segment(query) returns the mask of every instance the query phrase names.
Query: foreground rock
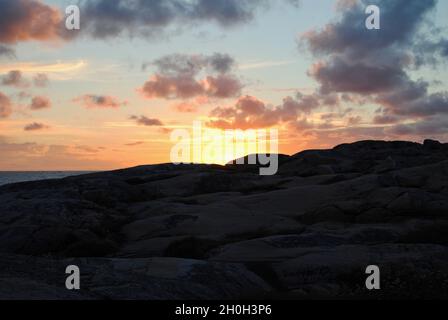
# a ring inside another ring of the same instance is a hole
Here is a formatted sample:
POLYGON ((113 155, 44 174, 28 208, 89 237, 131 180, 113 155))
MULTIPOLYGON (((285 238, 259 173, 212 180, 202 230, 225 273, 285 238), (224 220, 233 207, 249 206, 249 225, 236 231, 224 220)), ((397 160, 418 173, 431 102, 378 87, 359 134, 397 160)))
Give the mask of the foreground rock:
POLYGON ((365 141, 339 146, 331 150, 306 151, 289 157, 282 156, 278 175, 261 177, 253 166, 193 166, 155 165, 48 181, 29 182, 0 187, 0 298, 123 299, 235 299, 243 297, 262 298, 356 298, 448 298, 448 145, 429 140, 424 143, 365 141), (65 290, 65 267, 69 263, 81 267, 83 289, 76 293, 65 290), (382 271, 382 291, 368 292, 365 288, 365 268, 371 264, 379 265, 382 271))

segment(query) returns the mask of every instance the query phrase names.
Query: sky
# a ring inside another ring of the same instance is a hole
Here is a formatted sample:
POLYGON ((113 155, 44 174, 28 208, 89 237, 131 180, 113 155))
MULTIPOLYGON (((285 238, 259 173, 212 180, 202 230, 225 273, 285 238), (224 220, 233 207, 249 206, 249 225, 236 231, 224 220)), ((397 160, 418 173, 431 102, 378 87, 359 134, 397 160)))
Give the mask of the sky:
MULTIPOLYGON (((448 1, 420 0, 181 0, 60 0, 0 0, 0 170, 9 171, 47 170, 107 170, 139 165, 169 162, 173 144, 169 134, 176 129, 191 129, 194 121, 202 121, 205 127, 217 130, 276 128, 279 132, 279 153, 292 154, 307 149, 319 149, 360 140, 406 140, 420 142, 428 138, 448 142, 448 39, 447 26, 448 1), (373 4, 380 9, 380 30, 370 30, 365 27, 366 7, 373 4), (80 8, 80 30, 67 30, 65 8, 74 4, 80 8)), ((223 154, 223 161, 232 160, 223 154)))

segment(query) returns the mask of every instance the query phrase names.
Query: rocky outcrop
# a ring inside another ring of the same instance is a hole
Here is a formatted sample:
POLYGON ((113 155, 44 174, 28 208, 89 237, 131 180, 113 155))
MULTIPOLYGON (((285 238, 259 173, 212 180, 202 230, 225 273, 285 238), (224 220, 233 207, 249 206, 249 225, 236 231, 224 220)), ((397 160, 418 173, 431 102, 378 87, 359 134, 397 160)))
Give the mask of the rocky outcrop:
POLYGON ((13 184, 0 187, 0 298, 91 299, 221 299, 281 297, 300 298, 448 298, 448 145, 428 140, 423 144, 402 142, 365 141, 337 146, 330 150, 310 150, 288 157, 282 155, 278 174, 274 176, 259 176, 255 166, 155 165, 53 180, 13 184), (65 289, 65 267, 69 264, 79 265, 82 275, 82 290, 74 293, 65 289), (375 292, 367 291, 364 285, 366 267, 371 264, 378 265, 382 272, 382 290, 375 292))

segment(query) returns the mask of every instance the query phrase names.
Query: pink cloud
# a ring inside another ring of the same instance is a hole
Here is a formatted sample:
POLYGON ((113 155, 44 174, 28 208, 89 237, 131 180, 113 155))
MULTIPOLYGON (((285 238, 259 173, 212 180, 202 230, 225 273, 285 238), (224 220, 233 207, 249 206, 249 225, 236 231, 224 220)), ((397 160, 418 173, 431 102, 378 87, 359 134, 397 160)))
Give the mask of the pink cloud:
POLYGON ((60 10, 47 5, 40 1, 30 0, 3 0, 0 4, 0 43, 14 44, 18 42, 35 40, 42 41, 60 39, 63 28, 63 16, 60 10))
POLYGON ((33 110, 39 110, 49 108, 51 108, 51 101, 49 98, 42 96, 37 96, 33 98, 30 105, 30 109, 33 110))

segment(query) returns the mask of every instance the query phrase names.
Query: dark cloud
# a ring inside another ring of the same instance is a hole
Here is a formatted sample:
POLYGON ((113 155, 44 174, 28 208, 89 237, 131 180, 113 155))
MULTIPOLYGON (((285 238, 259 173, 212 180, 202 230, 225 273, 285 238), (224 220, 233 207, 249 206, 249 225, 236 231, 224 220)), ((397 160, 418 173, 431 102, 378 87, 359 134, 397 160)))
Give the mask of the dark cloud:
POLYGON ((241 91, 243 86, 240 81, 236 76, 230 75, 219 75, 217 76, 209 76, 202 82, 203 92, 202 94, 209 97, 218 98, 226 98, 235 97, 241 94, 241 91))
MULTIPOLYGON (((68 31, 65 26, 65 14, 62 8, 47 4, 39 0, 0 0, 0 56, 14 56, 14 50, 1 44, 11 45, 28 41, 53 41, 70 40, 75 38, 82 33, 87 36, 104 39, 121 36, 140 37, 148 38, 173 33, 199 24, 210 23, 226 28, 243 24, 252 20, 259 9, 269 7, 270 0, 114 0, 87 0, 77 1, 80 6, 82 18, 82 27, 80 31, 68 31)), ((280 0, 297 7, 298 0, 280 0)))
POLYGON ((141 90, 144 96, 150 99, 158 98, 169 99, 188 99, 200 96, 215 98, 227 98, 239 96, 243 87, 243 85, 237 77, 230 73, 235 63, 233 58, 224 54, 214 54, 210 56, 198 55, 189 55, 175 54, 162 57, 151 64, 157 67, 156 73, 144 84, 141 90))
MULTIPOLYGON (((369 58, 378 52, 385 52, 390 55, 395 48, 403 48, 404 45, 414 45, 415 36, 424 22, 425 16, 428 12, 434 9, 437 2, 436 0, 427 0, 423 1, 415 0, 396 0, 392 1, 382 0, 361 0, 359 1, 354 1, 354 5, 347 7, 342 11, 342 15, 338 21, 327 25, 321 31, 311 31, 305 34, 304 38, 308 47, 313 53, 318 55, 335 54, 342 54, 348 57, 352 57, 358 60, 365 57, 369 58), (368 30, 365 26, 365 8, 369 5, 378 5, 381 10, 381 29, 379 32, 368 30)), ((381 56, 377 56, 377 60, 381 60, 381 56)))
POLYGON ((204 22, 212 22, 224 27, 229 27, 250 21, 254 16, 256 9, 269 3, 265 0, 154 0, 150 1, 140 0, 133 1, 121 0, 112 1, 108 0, 87 0, 81 10, 85 16, 85 27, 94 37, 101 38, 115 37, 123 34, 133 36, 139 35, 148 36, 158 35, 167 28, 175 25, 183 27, 204 22))
POLYGON ((229 75, 209 76, 204 80, 200 80, 184 75, 180 75, 171 77, 160 75, 155 75, 142 86, 141 91, 145 97, 152 99, 156 98, 171 99, 186 99, 201 96, 205 96, 215 98, 228 98, 240 95, 243 86, 240 81, 236 77, 229 75))
POLYGON ((15 50, 9 47, 4 45, 0 45, 0 57, 5 56, 9 58, 11 58, 15 57, 15 50))
MULTIPOLYGON (((305 45, 313 54, 321 60, 314 64, 308 73, 320 83, 319 94, 337 94, 344 96, 343 101, 355 103, 361 98, 365 102, 375 103, 382 106, 382 114, 377 115, 373 120, 375 124, 392 124, 407 120, 424 122, 424 118, 448 113, 448 92, 431 92, 429 83, 422 79, 413 80, 409 73, 429 62, 428 56, 446 55, 446 41, 440 31, 433 28, 429 18, 438 1, 402 0, 388 1, 376 0, 347 1, 340 9, 339 19, 320 30, 310 31, 302 36, 301 45, 305 45), (381 10, 381 29, 372 31, 365 27, 365 8, 372 3, 378 5, 381 10)), ((434 58, 430 63, 435 64, 434 58)))
POLYGON ((375 125, 376 124, 380 124, 382 125, 389 124, 394 124, 400 122, 401 119, 398 117, 394 115, 377 115, 379 116, 375 116, 373 121, 375 125))
POLYGON ((390 134, 400 136, 420 136, 427 137, 431 136, 436 138, 446 136, 448 132, 448 119, 445 115, 445 117, 430 117, 423 120, 412 123, 402 124, 398 124, 394 126, 386 128, 386 131, 390 134))
POLYGON ((5 75, 1 77, 1 84, 7 86, 19 87, 23 88, 24 87, 28 87, 29 85, 28 81, 23 78, 23 75, 21 71, 17 70, 12 70, 5 75))
MULTIPOLYGON (((222 27, 230 27, 242 24, 252 20, 258 9, 269 5, 269 0, 122 0, 84 0, 79 2, 82 16, 82 27, 80 31, 68 31, 65 26, 65 14, 62 8, 46 4, 39 0, 0 0, 0 57, 5 56, 14 57, 14 50, 9 45, 30 41, 63 41, 73 39, 82 34, 96 38, 108 38, 126 35, 132 37, 138 36, 146 38, 163 35, 170 31, 176 30, 176 34, 180 30, 200 24, 207 23, 217 24, 222 27)), ((293 4, 293 0, 284 0, 293 4)), ((217 63, 216 68, 222 67, 217 63)))
POLYGON ((134 115, 130 117, 130 119, 135 121, 138 125, 147 126, 163 126, 163 124, 159 119, 155 119, 149 118, 145 116, 138 116, 134 115))
POLYGON ((0 93, 0 118, 6 118, 10 116, 12 112, 12 104, 9 98, 1 92, 0 93))
POLYGON ((47 129, 50 127, 44 124, 40 123, 33 122, 35 123, 33 123, 29 124, 24 127, 24 130, 27 131, 37 131, 47 129))
POLYGON ((182 75, 171 77, 160 75, 155 75, 142 86, 141 91, 146 98, 152 99, 156 98, 175 99, 179 98, 182 99, 194 97, 200 95, 204 94, 204 89, 202 85, 192 77, 182 75))
POLYGON ((348 62, 338 57, 334 57, 332 60, 315 64, 310 71, 309 74, 315 78, 321 85, 321 93, 343 93, 372 94, 382 92, 386 92, 402 85, 406 85, 409 80, 406 74, 403 70, 396 66, 388 68, 378 65, 369 65, 362 63, 358 63, 348 62))
POLYGON ((361 116, 351 116, 353 117, 349 117, 347 122, 348 126, 354 126, 359 125, 362 121, 363 120, 361 116))
POLYGON ((42 96, 37 96, 32 99, 30 106, 29 106, 31 110, 39 110, 44 109, 51 108, 51 101, 49 98, 42 96))
POLYGON ((169 76, 173 76, 181 74, 186 75, 196 75, 200 72, 205 69, 211 72, 228 73, 233 69, 237 62, 230 55, 219 53, 215 53, 209 56, 205 55, 196 55, 174 54, 165 56, 154 61, 151 64, 157 67, 158 73, 169 76))
MULTIPOLYGON (((0 82, 2 85, 15 87, 20 88, 25 88, 29 87, 31 83, 28 79, 24 78, 23 73, 19 70, 11 70, 7 74, 0 77, 0 82)), ((43 74, 36 74, 32 80, 36 87, 46 87, 49 82, 47 75, 43 74)))
POLYGON ((92 109, 98 108, 101 109, 116 109, 127 105, 127 101, 120 101, 117 98, 110 96, 87 94, 73 99, 74 102, 81 103, 85 108, 92 109))

